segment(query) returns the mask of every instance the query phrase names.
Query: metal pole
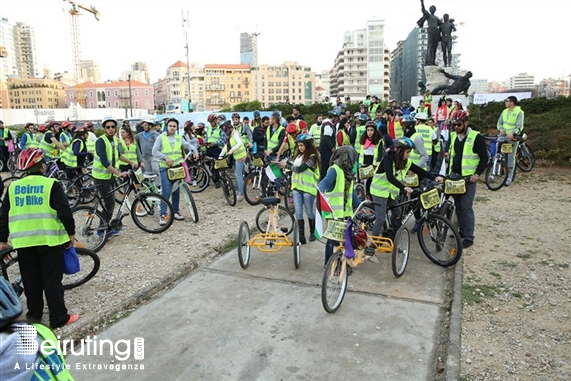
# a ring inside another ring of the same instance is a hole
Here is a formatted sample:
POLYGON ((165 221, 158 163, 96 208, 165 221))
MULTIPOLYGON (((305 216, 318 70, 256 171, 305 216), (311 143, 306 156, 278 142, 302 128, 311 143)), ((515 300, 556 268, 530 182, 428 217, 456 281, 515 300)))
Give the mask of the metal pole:
POLYGON ((131 84, 131 74, 128 74, 129 92, 129 103, 130 113, 130 117, 133 117, 132 99, 131 84))

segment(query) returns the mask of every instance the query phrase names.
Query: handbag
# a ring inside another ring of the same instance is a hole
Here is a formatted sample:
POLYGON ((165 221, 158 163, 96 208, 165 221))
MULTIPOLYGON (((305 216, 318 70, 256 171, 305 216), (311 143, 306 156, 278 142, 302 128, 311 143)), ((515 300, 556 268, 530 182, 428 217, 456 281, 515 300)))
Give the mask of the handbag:
POLYGON ((80 272, 80 265, 78 256, 74 246, 69 247, 64 250, 63 266, 63 272, 66 274, 74 274, 80 272))
POLYGON ((172 181, 183 179, 186 177, 186 173, 184 168, 182 165, 178 165, 180 166, 169 168, 168 167, 167 173, 168 179, 172 181))
POLYGON ((359 170, 359 178, 361 179, 365 179, 373 177, 375 169, 376 168, 372 165, 368 165, 370 166, 365 166, 359 167, 358 172, 359 170))
POLYGON ((444 193, 448 195, 460 195, 466 193, 466 182, 464 179, 456 180, 446 179, 445 182, 444 193))
POLYGON ((188 165, 186 161, 184 161, 183 160, 182 165, 185 171, 185 176, 184 180, 186 183, 190 183, 191 181, 190 173, 188 169, 188 165))
POLYGON ((8 152, 11 153, 15 152, 15 146, 13 140, 8 140, 7 142, 8 152))

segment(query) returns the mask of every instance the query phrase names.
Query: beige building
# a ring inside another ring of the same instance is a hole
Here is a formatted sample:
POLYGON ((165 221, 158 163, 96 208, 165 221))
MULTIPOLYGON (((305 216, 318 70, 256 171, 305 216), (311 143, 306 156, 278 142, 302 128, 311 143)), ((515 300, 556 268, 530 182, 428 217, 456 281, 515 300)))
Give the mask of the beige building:
POLYGON ((250 64, 207 64, 204 68, 205 104, 206 110, 215 110, 227 107, 231 107, 242 102, 250 102, 252 89, 251 82, 250 64))
POLYGON ((101 80, 100 75, 100 68, 98 62, 93 60, 80 60, 80 70, 82 82, 87 82, 100 83, 101 80))
POLYGON ((170 104, 179 104, 184 99, 190 99, 194 105, 194 111, 201 111, 205 109, 204 73, 203 68, 197 63, 193 62, 188 65, 179 60, 169 67, 166 72, 166 77, 157 81, 153 85, 155 96, 155 107, 159 109, 170 104))
POLYGON ((253 86, 253 94, 247 98, 260 101, 266 107, 273 104, 302 104, 309 105, 313 103, 315 99, 314 95, 316 84, 315 74, 310 67, 301 65, 297 62, 287 61, 280 65, 260 65, 251 69, 251 79, 253 86))
POLYGON ((49 79, 41 79, 37 78, 27 79, 22 79, 15 75, 10 75, 7 82, 9 103, 8 105, 3 105, 4 108, 19 109, 41 109, 66 108, 66 96, 65 94, 66 86, 56 81, 49 79))

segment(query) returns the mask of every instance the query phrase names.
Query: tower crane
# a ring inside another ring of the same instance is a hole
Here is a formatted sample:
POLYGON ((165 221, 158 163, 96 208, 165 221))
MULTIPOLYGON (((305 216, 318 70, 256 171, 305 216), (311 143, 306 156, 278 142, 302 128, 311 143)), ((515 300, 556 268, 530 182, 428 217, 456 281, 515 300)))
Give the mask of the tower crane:
MULTIPOLYGON (((74 80, 76 84, 79 84, 81 76, 80 62, 81 56, 81 52, 80 33, 78 16, 82 14, 80 10, 88 12, 94 15, 95 19, 99 22, 99 12, 92 6, 88 7, 71 0, 62 0, 70 4, 70 8, 69 12, 70 16, 71 36, 72 42, 72 52, 73 68, 74 80)), ((76 93, 77 102, 84 106, 83 102, 84 100, 83 93, 80 88, 76 93)))

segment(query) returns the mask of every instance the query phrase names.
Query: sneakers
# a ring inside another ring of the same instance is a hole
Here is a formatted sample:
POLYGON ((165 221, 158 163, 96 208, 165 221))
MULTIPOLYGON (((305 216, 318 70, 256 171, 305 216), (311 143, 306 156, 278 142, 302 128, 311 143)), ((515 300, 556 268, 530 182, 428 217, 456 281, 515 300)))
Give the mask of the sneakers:
POLYGON ((411 231, 411 233, 416 234, 418 232, 420 225, 420 223, 419 222, 415 222, 415 223, 411 231))
POLYGON ((471 247, 473 245, 473 241, 465 239, 462 242, 462 248, 466 249, 467 248, 471 247))
POLYGON ((142 205, 138 204, 136 210, 136 216, 142 217, 146 215, 147 213, 142 205))
POLYGON ((192 181, 192 186, 195 187, 197 186, 197 181, 195 180, 192 181))
POLYGON ((159 226, 160 225, 166 225, 168 221, 168 216, 166 215, 162 216, 160 216, 159 226))
POLYGON ((512 181, 510 181, 512 180, 508 178, 505 183, 504 185, 506 186, 510 186, 512 181))
POLYGON ((219 181, 215 183, 215 188, 218 189, 221 187, 221 182, 219 181))
POLYGON ((364 253, 365 255, 370 256, 374 256, 375 254, 375 248, 374 244, 365 248, 364 253))
POLYGON ((244 196, 239 194, 238 196, 237 194, 237 201, 242 201, 244 200, 244 196))
POLYGON ((185 219, 185 217, 181 215, 181 214, 177 212, 177 213, 174 214, 174 218, 175 220, 179 220, 180 221, 185 219))
MULTIPOLYGON (((111 230, 107 232, 108 239, 109 238, 120 235, 120 231, 116 230, 111 230)), ((104 235, 104 230, 98 230, 97 232, 97 236, 99 237, 103 237, 104 235)))
POLYGON ((78 319, 79 321, 80 316, 79 314, 71 314, 68 320, 65 325, 69 325, 75 323, 78 319))

